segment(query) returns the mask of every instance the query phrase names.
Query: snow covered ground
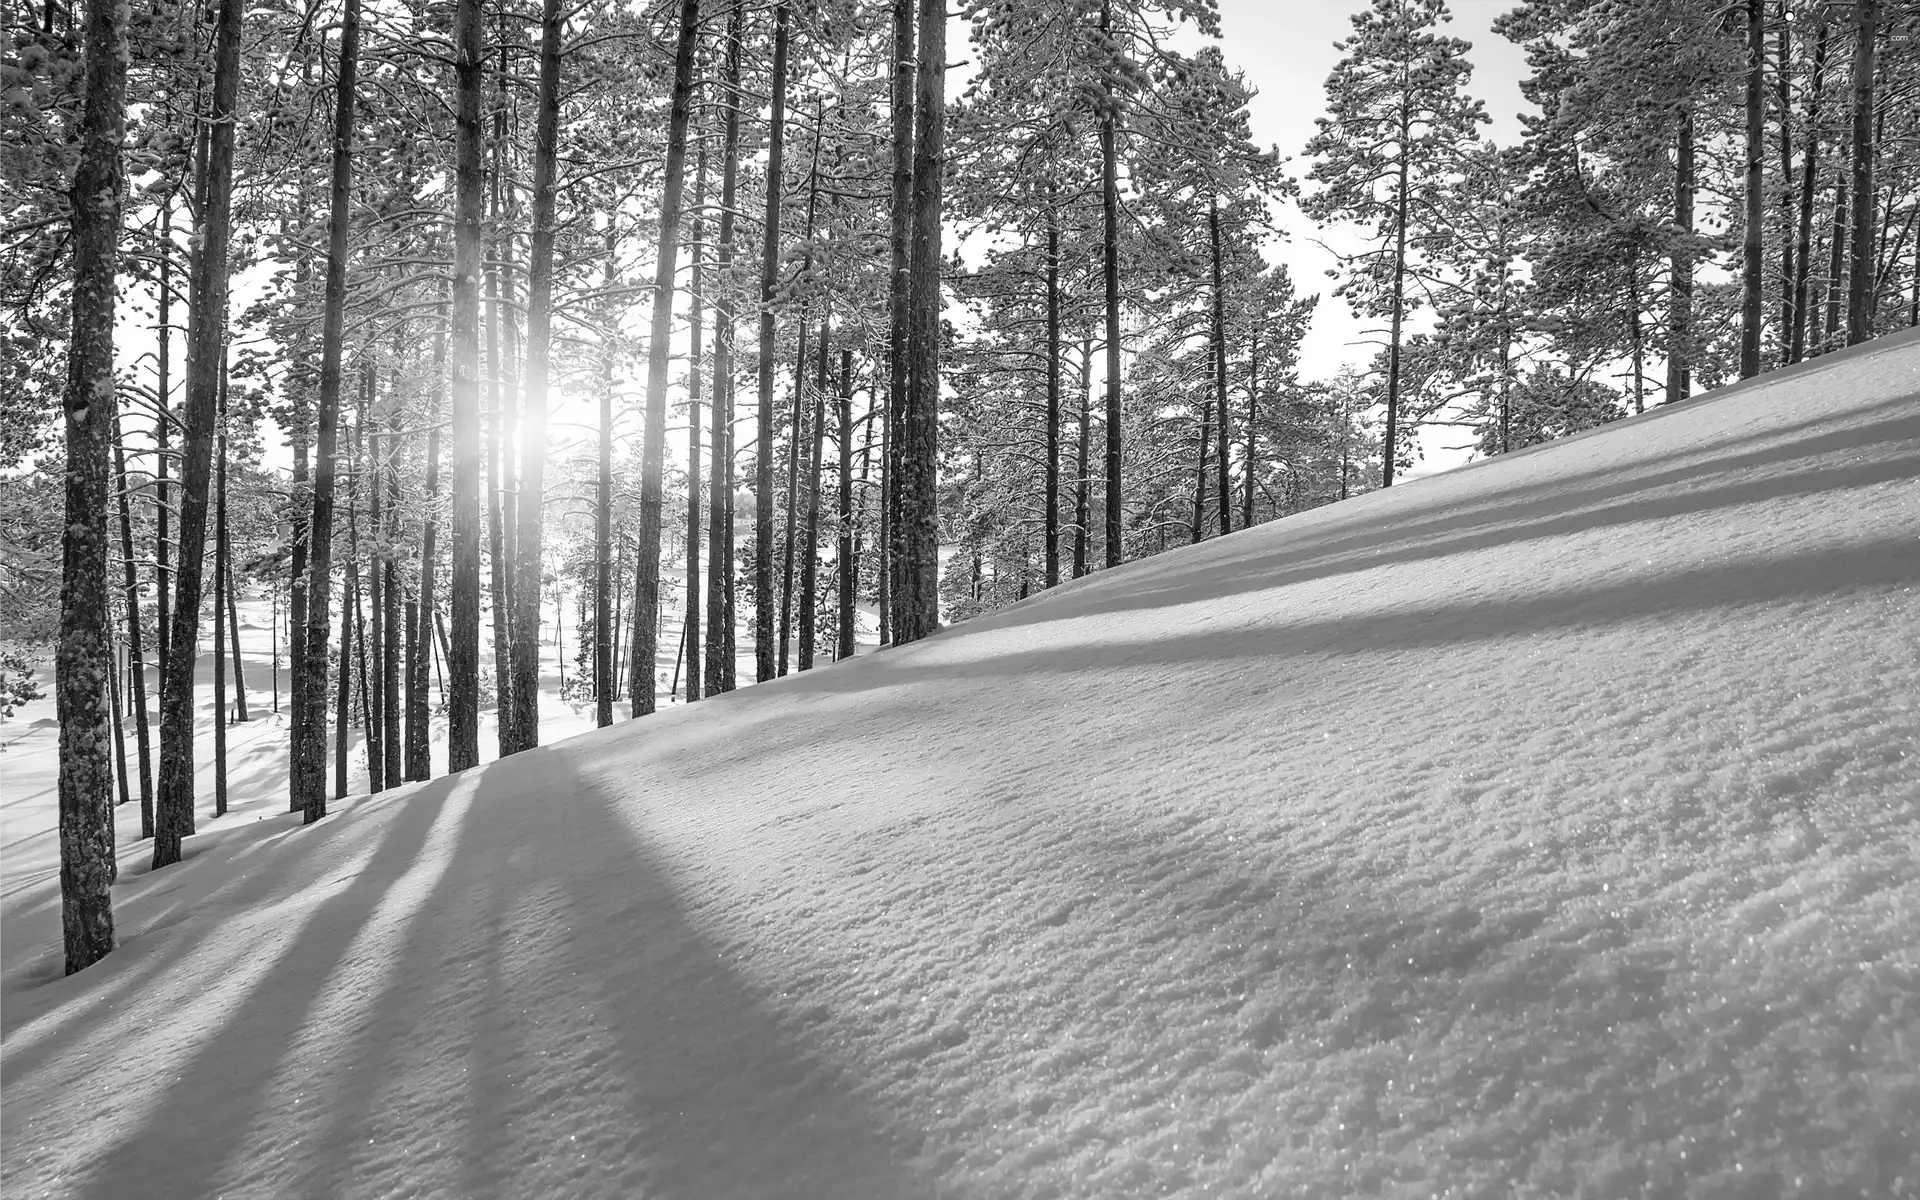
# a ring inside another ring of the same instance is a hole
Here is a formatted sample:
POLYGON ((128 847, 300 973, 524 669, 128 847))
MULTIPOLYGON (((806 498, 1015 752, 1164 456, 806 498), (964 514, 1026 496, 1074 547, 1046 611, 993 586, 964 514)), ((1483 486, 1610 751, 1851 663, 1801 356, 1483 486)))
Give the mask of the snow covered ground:
MULTIPOLYGON (((143 1197, 526 1196, 786 1197, 1920 1195, 1920 340, 1907 335, 1632 421, 1095 576, 931 639, 576 738, 454 777, 350 803, 312 829, 283 814, 206 826, 179 867, 126 871, 115 892, 122 944, 103 964, 63 980, 50 931, 6 952, 0 1150, 8 1196, 143 1197)), ((15 879, 9 840, 6 905, 41 902, 50 883, 15 879)))

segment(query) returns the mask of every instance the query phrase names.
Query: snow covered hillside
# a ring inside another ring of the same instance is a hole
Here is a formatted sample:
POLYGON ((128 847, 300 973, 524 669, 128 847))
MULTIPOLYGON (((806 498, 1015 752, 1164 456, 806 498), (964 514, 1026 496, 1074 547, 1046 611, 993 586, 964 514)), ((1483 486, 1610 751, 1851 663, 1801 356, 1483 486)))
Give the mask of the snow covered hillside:
POLYGON ((350 804, 313 829, 281 815, 200 834, 182 866, 121 876, 119 948, 99 966, 62 980, 52 940, 4 976, 4 1169, 9 1197, 788 1197, 1920 1195, 1920 340, 1906 335, 1598 431, 1104 573, 928 640, 578 737, 465 774, 350 804))

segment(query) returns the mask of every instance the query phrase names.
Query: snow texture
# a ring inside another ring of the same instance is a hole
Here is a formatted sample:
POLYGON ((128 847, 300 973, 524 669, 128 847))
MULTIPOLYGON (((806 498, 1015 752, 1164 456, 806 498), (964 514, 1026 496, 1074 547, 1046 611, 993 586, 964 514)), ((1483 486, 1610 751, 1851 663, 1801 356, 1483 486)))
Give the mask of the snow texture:
POLYGON ((98 967, 60 979, 48 878, 19 875, 20 821, 7 844, 9 921, 3 1043, 5 1193, 22 1197, 553 1197, 1920 1196, 1920 339, 1905 335, 1560 443, 1468 467, 1091 577, 930 639, 582 736, 453 777, 350 803, 312 829, 267 808, 202 826, 182 865, 147 873, 135 848, 116 888, 121 946, 98 967))

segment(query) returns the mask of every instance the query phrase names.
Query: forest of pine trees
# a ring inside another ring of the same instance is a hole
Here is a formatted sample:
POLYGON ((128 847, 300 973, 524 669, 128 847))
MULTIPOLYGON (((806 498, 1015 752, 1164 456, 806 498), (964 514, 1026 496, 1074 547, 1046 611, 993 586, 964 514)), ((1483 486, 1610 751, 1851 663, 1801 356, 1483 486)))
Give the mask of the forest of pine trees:
POLYGON ((1515 450, 1920 322, 1920 14, 1892 0, 1523 0, 1494 26, 1527 56, 1522 135, 1496 146, 1445 0, 1359 0, 1306 146, 1260 146, 1214 0, 646 0, 639 2, 348 0, 15 0, 7 6, 0 125, 6 354, 0 374, 0 709, 35 694, 30 661, 51 650, 60 728, 60 830, 68 971, 112 949, 113 805, 136 804, 158 868, 227 796, 196 794, 197 762, 225 781, 225 724, 249 719, 237 601, 271 612, 273 696, 286 696, 288 804, 313 822, 345 791, 352 732, 373 790, 431 775, 429 725, 445 721, 449 771, 481 761, 482 711, 495 711, 501 755, 539 745, 542 656, 571 647, 563 691, 604 723, 734 689, 740 655, 760 681, 856 653, 860 637, 901 644, 1095 570, 1390 485, 1415 465, 1421 429, 1459 425, 1485 455, 1515 450), (1340 302, 1378 334, 1378 353, 1325 378, 1303 378, 1300 352, 1317 304, 1340 302), (1274 252, 1324 229, 1344 230, 1330 298, 1305 292, 1274 252), (223 716, 195 735, 203 651, 223 716))

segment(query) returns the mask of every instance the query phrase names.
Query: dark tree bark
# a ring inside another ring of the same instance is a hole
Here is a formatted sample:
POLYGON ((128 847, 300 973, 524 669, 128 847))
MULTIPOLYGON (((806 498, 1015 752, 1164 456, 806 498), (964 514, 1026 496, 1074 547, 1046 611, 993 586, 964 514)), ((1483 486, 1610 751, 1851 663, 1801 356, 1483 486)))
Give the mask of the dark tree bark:
MULTIPOLYGON (((501 232, 501 194, 507 136, 506 105, 507 49, 501 46, 492 129, 494 142, 489 180, 489 229, 486 237, 493 250, 485 270, 486 284, 485 333, 488 388, 488 414, 486 460, 486 509, 496 693, 496 745, 502 758, 517 744, 513 725, 511 631, 514 609, 512 580, 513 470, 509 455, 513 415, 510 396, 517 386, 508 387, 501 343, 502 267, 496 265, 511 253, 512 237, 501 232)), ((511 288, 511 270, 506 271, 507 287, 511 288)), ((509 315, 508 331, 511 335, 514 323, 509 315)))
POLYGON ((407 672, 407 756, 405 777, 411 780, 431 779, 430 714, 428 691, 428 661, 432 655, 432 623, 436 609, 435 582, 438 555, 437 522, 441 446, 440 401, 446 357, 446 332, 443 325, 436 334, 433 351, 433 367, 429 407, 419 575, 415 610, 409 618, 410 645, 407 672))
POLYGON ((883 645, 893 641, 893 602, 903 585, 902 568, 905 559, 899 515, 901 426, 908 405, 909 375, 908 345, 910 320, 915 78, 916 66, 914 0, 892 0, 893 54, 890 78, 891 163, 888 379, 889 392, 883 442, 882 582, 879 589, 880 640, 883 645))
POLYGON ((1203 400, 1198 429, 1195 488, 1193 496, 1190 529, 1190 543, 1197 543, 1204 539, 1204 523, 1208 458, 1211 438, 1213 399, 1209 393, 1203 400))
POLYGON ((79 163, 69 195, 73 270, 72 319, 63 407, 66 446, 60 625, 55 690, 59 738, 58 804, 64 969, 70 975, 110 953, 115 937, 110 888, 117 874, 114 839, 108 679, 114 668, 109 634, 106 525, 112 421, 115 410, 114 314, 124 172, 122 157, 126 92, 126 35, 115 0, 92 0, 88 5, 85 93, 78 139, 79 163))
POLYGON ((1228 394, 1228 363, 1225 323, 1222 238, 1217 199, 1209 211, 1212 270, 1212 341, 1216 405, 1218 414, 1217 485, 1219 534, 1223 536, 1231 532, 1231 483, 1229 471, 1230 405, 1228 394))
POLYGON ((1409 164, 1405 150, 1411 139, 1412 113, 1410 103, 1403 98, 1400 110, 1398 143, 1402 151, 1398 157, 1395 188, 1395 244, 1390 312, 1388 381, 1383 453, 1383 488, 1392 486, 1398 459, 1400 436, 1399 412, 1402 375, 1402 338, 1405 315, 1405 285, 1410 202, 1409 164))
POLYGON ((1841 143, 1841 163, 1834 182, 1834 194, 1822 336, 1815 353, 1823 353, 1835 349, 1840 325, 1840 313, 1845 300, 1844 282, 1847 258, 1849 177, 1846 169, 1851 149, 1851 140, 1841 143))
MULTIPOLYGON (((731 290, 723 287, 716 305, 710 446, 713 459, 710 488, 706 668, 706 690, 709 696, 732 690, 736 681, 735 585, 733 561, 733 353, 736 323, 731 290)), ((734 257, 734 216, 738 181, 741 50, 745 0, 734 0, 727 25, 724 76, 726 113, 722 144, 722 189, 718 241, 718 273, 723 280, 730 278, 734 257)))
POLYGON ((510 701, 515 752, 539 745, 539 685, 540 597, 543 551, 545 428, 551 356, 552 290, 562 15, 561 0, 543 0, 541 49, 534 150, 524 392, 520 417, 521 452, 515 529, 510 701))
MULTIPOLYGON (((598 728, 613 723, 615 638, 612 555, 612 462, 614 373, 617 348, 614 335, 618 313, 610 304, 606 316, 608 331, 603 348, 601 385, 599 389, 599 418, 594 526, 594 599, 595 609, 593 690, 598 728)), ((603 283, 609 292, 614 285, 617 241, 615 213, 608 212, 603 283)))
POLYGON ((1091 403, 1090 370, 1091 349, 1089 341, 1083 340, 1081 347, 1081 367, 1078 391, 1080 395, 1077 431, 1075 502, 1075 526, 1073 578, 1081 578, 1089 569, 1090 513, 1090 413, 1091 403))
POLYGON ((818 615, 818 550, 820 515, 820 481, 823 459, 825 415, 825 398, 829 390, 829 316, 822 314, 818 354, 818 372, 810 422, 811 451, 807 472, 807 501, 802 571, 798 668, 803 671, 812 669, 816 650, 818 615))
POLYGON ((938 630, 938 587, 937 462, 942 288, 941 225, 945 111, 944 91, 946 12, 943 3, 922 0, 918 21, 913 172, 908 346, 909 390, 900 430, 900 588, 894 596, 893 631, 895 643, 916 641, 938 630))
POLYGON ((163 197, 160 210, 160 251, 158 264, 156 414, 155 432, 156 460, 154 501, 155 511, 155 560, 154 575, 157 616, 156 629, 156 696, 164 696, 169 661, 168 644, 171 626, 171 490, 169 485, 173 415, 171 401, 170 348, 172 339, 171 310, 172 291, 171 274, 173 251, 171 236, 172 194, 163 197))
MULTIPOLYGON (((1118 566, 1123 558, 1121 463, 1121 385, 1120 298, 1118 256, 1119 225, 1117 143, 1118 100, 1111 79, 1103 79, 1099 137, 1102 166, 1103 254, 1102 266, 1105 310, 1105 488, 1105 565, 1118 566)), ((1102 0, 1100 31, 1104 40, 1112 36, 1111 0, 1102 0)))
POLYGON ((838 534, 836 559, 837 571, 837 637, 836 660, 855 655, 855 601, 857 590, 859 548, 856 542, 851 465, 852 419, 851 415, 853 358, 851 348, 841 350, 838 425, 838 534))
POLYGON ((168 654, 171 666, 162 689, 161 748, 153 864, 156 868, 180 861, 182 840, 194 831, 194 667, 197 660, 216 396, 226 321, 234 145, 238 110, 240 0, 222 0, 215 36, 214 78, 201 239, 194 254, 180 503, 180 541, 168 654))
MULTIPOLYGON (((378 434, 367 432, 371 424, 375 382, 374 370, 369 360, 362 366, 359 404, 355 424, 355 459, 357 464, 354 485, 356 498, 364 485, 368 502, 368 565, 366 586, 373 615, 370 646, 364 614, 359 609, 361 599, 358 587, 355 591, 357 636, 361 679, 361 702, 365 715, 365 748, 370 793, 378 793, 386 788, 383 704, 386 698, 381 695, 382 609, 379 544, 383 502, 378 463, 378 434), (370 675, 366 662, 370 656, 376 666, 370 675)), ((349 519, 354 535, 351 557, 355 571, 360 557, 357 526, 349 519)))
POLYGON ((763 225, 759 327, 758 402, 755 451, 755 552, 754 575, 756 682, 775 678, 773 547, 773 376, 776 347, 775 315, 772 307, 778 276, 790 14, 787 0, 776 5, 765 214, 763 225))
MULTIPOLYGON (((698 0, 681 0, 658 240, 641 459, 642 471, 634 611, 635 618, 630 699, 632 717, 655 712, 657 643, 658 639, 666 393, 678 244, 685 189, 687 136, 693 88, 693 66, 699 31, 698 0)), ((784 67, 785 3, 780 8, 782 51, 779 70, 784 67)), ((777 179, 777 148, 772 177, 777 179)))
MULTIPOLYGON (((801 449, 805 433, 805 396, 808 359, 807 332, 812 303, 803 301, 797 331, 793 381, 789 404, 788 456, 778 633, 777 678, 788 674, 792 644, 795 579, 795 541, 798 524, 799 483, 804 464, 801 449)), ((803 278, 811 273, 813 258, 812 250, 820 182, 820 131, 824 105, 823 99, 817 103, 814 127, 816 133, 809 176, 808 196, 802 244, 806 247, 801 272, 803 278)))
MULTIPOLYGON (((1666 403, 1670 404, 1687 398, 1691 393, 1693 250, 1681 240, 1672 249, 1671 267, 1667 394, 1666 403)), ((1694 114, 1689 106, 1679 110, 1676 144, 1674 196, 1674 223, 1683 239, 1692 236, 1695 180, 1694 114)))
POLYGON ((1794 321, 1794 284, 1798 262, 1794 240, 1796 186, 1792 129, 1792 25, 1787 0, 1775 0, 1775 65, 1773 83, 1781 185, 1777 199, 1780 248, 1779 306, 1776 334, 1780 364, 1788 363, 1791 351, 1791 331, 1794 321))
POLYGON ((1046 450, 1044 511, 1045 563, 1046 587, 1051 588, 1059 584, 1061 412, 1061 360, 1062 352, 1059 212, 1055 188, 1049 185, 1046 284, 1047 371, 1046 384, 1046 450))
POLYGON ((1875 151, 1873 132, 1876 46, 1880 7, 1879 0, 1855 0, 1855 45, 1852 72, 1851 187, 1852 237, 1848 305, 1847 345, 1859 344, 1871 338, 1876 275, 1875 269, 1873 167, 1875 151))
POLYGON ((228 597, 228 560, 226 496, 227 478, 227 448, 226 421, 227 381, 223 355, 217 410, 215 501, 214 638, 213 655, 214 677, 214 768, 215 816, 225 815, 228 809, 226 734, 227 723, 225 610, 228 597))
POLYGON ((1819 172, 1820 114, 1830 40, 1830 26, 1822 20, 1818 25, 1810 72, 1807 108, 1807 131, 1799 182, 1797 225, 1788 363, 1798 363, 1806 357, 1811 298, 1809 283, 1813 253, 1813 220, 1819 172))
POLYGON ((386 489, 385 523, 377 532, 379 551, 377 567, 381 574, 383 610, 381 617, 382 636, 380 661, 383 726, 381 740, 385 758, 383 776, 388 787, 395 786, 404 778, 403 761, 401 678, 401 590, 395 556, 398 537, 400 494, 395 455, 399 441, 397 407, 388 414, 387 457, 374 481, 377 488, 383 475, 386 489))
POLYGON ((686 605, 683 626, 687 668, 686 701, 691 702, 701 699, 701 593, 700 558, 702 486, 701 457, 701 409, 703 321, 704 313, 704 248, 707 159, 705 131, 700 136, 695 176, 690 295, 690 343, 688 381, 689 426, 688 431, 689 454, 686 541, 686 605))
MULTIPOLYGON (((326 816, 325 757, 328 628, 333 517, 341 380, 341 345, 344 322, 345 279, 351 199, 354 80, 358 52, 359 0, 348 0, 345 10, 335 109, 328 253, 325 286, 312 519, 309 525, 306 631, 292 687, 303 694, 294 716, 290 788, 307 824, 326 816)), ((341 663, 346 662, 344 640, 341 663)))
POLYGON ((118 480, 117 501, 123 569, 123 595, 126 615, 127 643, 130 662, 129 683, 135 720, 142 839, 152 837, 154 823, 150 724, 147 707, 142 629, 138 599, 139 591, 120 420, 116 407, 112 430, 115 476, 118 480))
POLYGON ((480 0, 457 0, 454 22, 456 93, 454 264, 451 292, 450 387, 452 457, 451 496, 450 636, 447 657, 449 725, 449 771, 460 772, 478 764, 479 587, 480 583, 479 306, 483 174, 480 105, 482 58, 480 0))
POLYGON ((1744 186, 1745 218, 1742 279, 1742 322, 1740 378, 1749 378, 1759 374, 1763 327, 1764 141, 1765 24, 1763 0, 1747 0, 1746 28, 1748 60, 1745 95, 1745 173, 1744 186))
MULTIPOLYGON (((357 555, 350 549, 346 557, 346 568, 342 581, 339 639, 339 663, 336 675, 336 696, 334 770, 334 798, 341 799, 347 795, 349 767, 348 755, 351 726, 352 672, 354 652, 352 619, 358 590, 357 555)), ((349 533, 353 528, 352 500, 348 501, 346 519, 349 533)))
POLYGON ((1259 324, 1264 314, 1262 310, 1256 310, 1250 333, 1248 400, 1245 440, 1242 509, 1242 528, 1251 528, 1254 523, 1254 506, 1258 459, 1256 439, 1259 393, 1259 324))

